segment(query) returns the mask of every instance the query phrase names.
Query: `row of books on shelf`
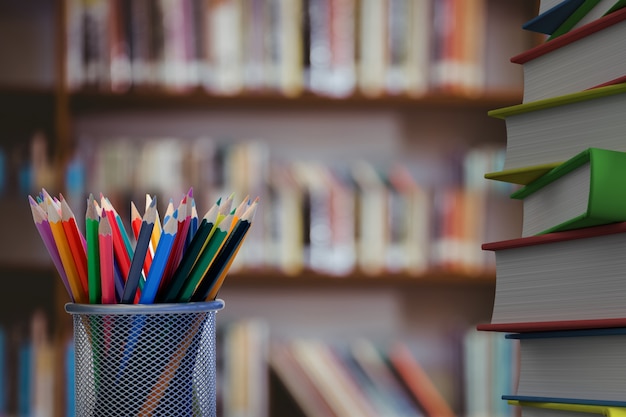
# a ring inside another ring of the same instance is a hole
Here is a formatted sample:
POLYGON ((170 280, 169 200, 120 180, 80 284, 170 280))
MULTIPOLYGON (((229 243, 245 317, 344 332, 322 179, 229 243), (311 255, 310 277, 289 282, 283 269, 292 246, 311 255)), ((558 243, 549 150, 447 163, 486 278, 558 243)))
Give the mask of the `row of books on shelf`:
POLYGON ((365 94, 375 96, 383 93, 421 95, 433 88, 464 93, 481 92, 484 82, 484 52, 487 13, 485 0, 362 0, 171 0, 93 1, 69 0, 67 6, 67 79, 71 88, 95 87, 113 91, 125 91, 132 87, 154 86, 167 89, 182 90, 199 87, 218 94, 235 94, 244 91, 272 91, 294 96, 305 90, 327 95, 344 96, 359 90, 365 94))
POLYGON ((47 316, 38 310, 31 318, 21 322, 0 325, 0 416, 53 416, 59 408, 68 409, 63 415, 74 416, 74 384, 63 384, 63 390, 58 389, 60 381, 74 381, 73 343, 66 341, 59 347, 51 339, 47 316))
MULTIPOLYGON (((450 393, 442 389, 427 361, 423 361, 412 342, 399 340, 383 343, 361 338, 342 342, 332 342, 317 338, 280 339, 270 336, 269 324, 260 318, 243 318, 220 324, 217 329, 216 342, 217 399, 219 415, 232 416, 265 417, 271 415, 271 398, 285 393, 293 399, 304 416, 315 417, 398 416, 451 417, 462 412, 458 407, 467 409, 467 416, 485 415, 479 407, 490 405, 478 401, 501 392, 513 379, 505 370, 514 368, 516 359, 516 343, 498 343, 486 334, 479 340, 468 333, 462 346, 465 371, 447 378, 463 380, 466 405, 454 403, 450 393)), ((16 325, 0 327, 0 415, 46 416, 61 415, 73 416, 75 396, 74 344, 70 338, 58 345, 50 339, 45 317, 36 312, 27 330, 16 325)), ((494 413, 499 416, 512 415, 494 413)))
POLYGON ((85 188, 68 187, 66 198, 79 204, 86 189, 102 191, 120 207, 129 206, 128 201, 142 201, 136 190, 177 195, 187 183, 194 184, 194 199, 210 207, 226 188, 242 198, 246 195, 257 195, 263 203, 256 215, 256 221, 233 267, 269 267, 294 275, 306 269, 333 275, 343 275, 357 269, 374 275, 388 271, 418 275, 432 268, 481 273, 493 266, 492 255, 480 250, 480 243, 486 236, 501 233, 504 227, 493 227, 503 206, 511 203, 501 195, 513 187, 487 187, 479 172, 498 165, 502 156, 501 148, 472 149, 447 171, 460 171, 459 178, 441 184, 419 172, 419 164, 401 163, 378 164, 357 159, 345 161, 339 166, 313 161, 275 161, 268 146, 260 141, 219 145, 208 140, 188 141, 177 139, 141 141, 111 139, 88 143, 79 153, 74 164, 82 166, 82 180, 71 180, 72 184, 84 184, 85 188), (492 218, 480 214, 489 211, 492 218))
MULTIPOLYGON (((237 368, 241 372, 238 384, 252 387, 267 381, 267 372, 275 376, 283 388, 294 400, 303 415, 322 417, 389 416, 451 417, 457 415, 472 417, 485 416, 512 417, 516 413, 499 399, 514 386, 518 375, 519 345, 518 341, 499 338, 493 333, 478 333, 474 331, 464 331, 459 334, 460 345, 452 347, 453 354, 459 354, 459 368, 451 364, 458 358, 446 358, 446 369, 439 369, 427 359, 428 355, 421 351, 419 339, 410 341, 397 339, 382 342, 361 338, 338 341, 330 341, 317 338, 269 339, 268 325, 256 319, 234 323, 239 330, 237 338, 238 354, 234 349, 222 359, 229 362, 224 368, 237 368), (241 363, 254 364, 265 360, 267 365, 249 366, 246 372, 241 363), (246 335, 254 343, 246 345, 246 335)), ((248 410, 259 406, 263 400, 225 397, 224 409, 236 410, 241 415, 250 415, 242 404, 248 404, 248 410)), ((243 393, 233 382, 223 386, 232 393, 243 393)), ((264 395, 268 392, 261 388, 259 392, 264 395)))
POLYGON ((622 115, 626 94, 626 65, 614 54, 621 54, 626 46, 626 1, 544 0, 538 16, 527 24, 533 29, 549 35, 546 42, 511 60, 525 66, 524 104, 492 111, 492 116, 504 119, 507 127, 507 146, 503 170, 486 174, 490 178, 524 185, 510 197, 523 202, 522 237, 483 244, 484 249, 496 253, 496 290, 491 321, 478 326, 478 330, 497 332, 500 337, 519 342, 519 369, 515 384, 501 399, 520 407, 523 417, 626 415, 626 385, 622 376, 626 370, 626 310, 623 302, 626 241, 626 194, 622 179, 626 156, 623 138, 624 122, 622 115))

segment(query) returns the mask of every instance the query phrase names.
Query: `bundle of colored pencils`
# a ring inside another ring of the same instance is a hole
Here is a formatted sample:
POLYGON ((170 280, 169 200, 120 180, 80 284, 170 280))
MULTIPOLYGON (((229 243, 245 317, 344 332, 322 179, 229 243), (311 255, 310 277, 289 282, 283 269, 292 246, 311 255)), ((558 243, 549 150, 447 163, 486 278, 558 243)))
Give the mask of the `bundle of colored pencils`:
POLYGON ((181 200, 176 208, 171 199, 161 222, 156 205, 156 197, 146 196, 146 207, 143 217, 131 201, 131 217, 132 239, 126 231, 123 221, 109 200, 101 194, 99 202, 90 194, 85 217, 85 234, 81 232, 71 208, 61 194, 57 199, 43 190, 36 198, 28 196, 34 222, 70 297, 73 302, 94 304, 135 303, 145 304, 205 301, 215 299, 232 263, 250 228, 258 205, 258 197, 253 202, 246 197, 237 207, 231 210, 233 196, 218 200, 199 221, 191 189, 181 200))

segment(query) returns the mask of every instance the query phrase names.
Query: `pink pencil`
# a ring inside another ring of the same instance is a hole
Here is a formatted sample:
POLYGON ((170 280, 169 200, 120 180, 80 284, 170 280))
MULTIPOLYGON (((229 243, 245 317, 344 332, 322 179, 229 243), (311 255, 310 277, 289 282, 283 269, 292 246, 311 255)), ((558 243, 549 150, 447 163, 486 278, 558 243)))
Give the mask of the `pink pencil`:
POLYGON ((47 219, 47 215, 35 200, 29 195, 29 200, 34 222, 47 250, 48 251, 65 287, 68 294, 72 302, 75 302, 68 280, 66 273, 63 267, 62 262, 47 219))
POLYGON ((102 304, 115 304, 116 302, 114 267, 112 230, 108 218, 104 215, 99 222, 99 244, 100 266, 101 282, 102 304))

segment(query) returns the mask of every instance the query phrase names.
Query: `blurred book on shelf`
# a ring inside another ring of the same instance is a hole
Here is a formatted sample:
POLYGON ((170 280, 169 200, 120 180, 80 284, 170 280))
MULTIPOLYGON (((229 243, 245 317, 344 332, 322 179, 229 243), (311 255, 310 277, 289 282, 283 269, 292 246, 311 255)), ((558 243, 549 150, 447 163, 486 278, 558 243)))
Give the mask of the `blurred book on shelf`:
POLYGON ((420 96, 433 89, 472 95, 483 91, 487 21, 486 0, 391 0, 387 2, 344 0, 228 0, 96 1, 84 2, 73 0, 67 3, 66 58, 68 86, 72 89, 89 88, 118 92, 136 88, 160 88, 176 91, 187 91, 198 88, 217 94, 231 95, 245 92, 268 91, 291 96, 307 91, 341 98, 359 91, 365 95, 397 94, 420 96))
POLYGON ((470 328, 466 333, 463 339, 464 370, 465 404, 466 415, 470 417, 487 416, 515 416, 515 409, 507 405, 500 397, 515 389, 519 371, 518 367, 519 359, 519 345, 518 341, 506 339, 499 334, 483 332, 476 332, 474 328, 470 328))
POLYGON ((517 231, 499 221, 501 212, 518 213, 521 202, 507 198, 516 185, 488 182, 477 173, 495 167, 502 162, 502 149, 487 147, 473 149, 455 159, 449 170, 459 172, 448 179, 425 179, 417 173, 420 164, 407 161, 379 164, 355 158, 340 165, 306 160, 279 160, 273 156, 270 146, 262 141, 244 141, 225 144, 205 138, 194 140, 175 138, 136 140, 124 138, 82 142, 76 154, 77 163, 86 168, 83 183, 87 189, 100 189, 119 207, 129 206, 130 201, 142 201, 144 192, 169 195, 183 194, 188 184, 194 184, 194 197, 199 205, 210 206, 227 188, 239 196, 256 195, 266 202, 256 215, 259 221, 233 266, 233 270, 267 268, 292 276, 307 270, 327 275, 342 276, 356 271, 375 276, 385 273, 397 273, 415 277, 434 269, 456 273, 479 274, 493 270, 493 254, 479 250, 484 239, 516 237, 517 231), (141 172, 154 172, 150 177, 141 172))

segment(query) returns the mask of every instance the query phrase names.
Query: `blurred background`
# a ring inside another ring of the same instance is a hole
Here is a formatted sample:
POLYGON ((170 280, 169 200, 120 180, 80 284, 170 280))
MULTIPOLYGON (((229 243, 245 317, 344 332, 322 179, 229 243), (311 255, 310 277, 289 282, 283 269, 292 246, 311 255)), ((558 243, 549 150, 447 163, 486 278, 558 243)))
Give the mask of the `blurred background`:
MULTIPOLYGON (((0 415, 64 416, 72 415, 71 320, 62 307, 69 299, 34 225, 27 198, 45 189, 52 195, 64 194, 82 230, 88 193, 107 195, 129 228, 131 201, 143 212, 146 194, 157 197, 160 214, 192 187, 199 217, 219 198, 233 193, 236 204, 247 196, 260 198, 260 206, 250 233, 219 294, 227 306, 218 315, 218 410, 222 416, 257 416, 342 415, 306 408, 320 382, 306 375, 304 361, 352 385, 341 397, 370 402, 377 415, 432 415, 420 394, 407 388, 394 361, 394 347, 406 346, 454 415, 509 415, 512 411, 499 398, 514 380, 515 349, 495 337, 474 332, 475 324, 490 321, 495 284, 494 258, 480 250, 481 243, 519 236, 521 207, 509 200, 510 185, 485 181, 484 173, 500 170, 507 139, 503 121, 487 117, 487 110, 521 103, 522 71, 508 59, 540 42, 520 26, 536 14, 537 1, 517 0, 3 0, 0 5, 0 273, 4 287, 0 294, 0 415), (359 367, 365 346, 377 354, 409 399, 404 409, 374 379, 359 367)), ((350 416, 367 415, 365 411, 352 410, 350 416)))

